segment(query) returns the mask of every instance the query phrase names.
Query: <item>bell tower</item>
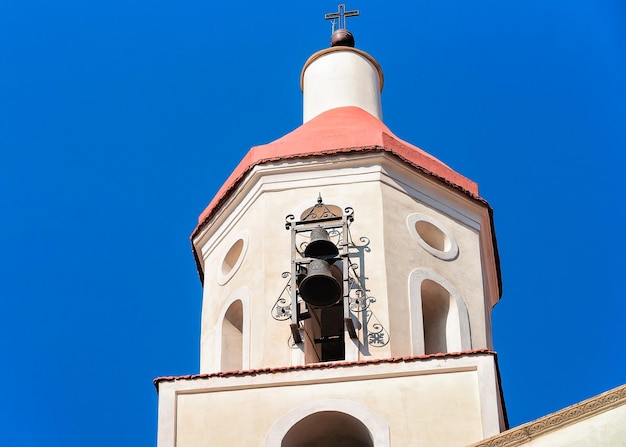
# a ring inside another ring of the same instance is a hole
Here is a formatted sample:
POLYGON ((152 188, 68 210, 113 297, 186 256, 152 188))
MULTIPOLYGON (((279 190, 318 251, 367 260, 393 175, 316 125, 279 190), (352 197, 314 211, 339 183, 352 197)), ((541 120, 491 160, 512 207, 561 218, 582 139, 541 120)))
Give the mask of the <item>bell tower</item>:
POLYGON ((479 195, 477 185, 432 156, 395 136, 382 121, 381 94, 384 74, 374 57, 354 47, 354 37, 345 28, 345 18, 359 14, 340 5, 338 12, 327 15, 341 20, 331 39, 331 46, 312 55, 303 66, 300 82, 304 97, 303 125, 271 143, 251 148, 202 214, 190 239, 203 287, 200 374, 181 377, 162 377, 155 380, 159 395, 158 446, 370 446, 411 445, 464 446, 501 432, 507 426, 491 332, 491 310, 500 298, 501 286, 491 207, 479 195))

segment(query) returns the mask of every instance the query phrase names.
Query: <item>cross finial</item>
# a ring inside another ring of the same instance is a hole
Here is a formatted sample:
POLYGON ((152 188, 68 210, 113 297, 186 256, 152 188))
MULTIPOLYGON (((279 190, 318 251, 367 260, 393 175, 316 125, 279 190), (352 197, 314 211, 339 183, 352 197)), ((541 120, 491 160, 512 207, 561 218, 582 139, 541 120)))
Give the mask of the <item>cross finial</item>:
POLYGON ((345 4, 338 4, 338 12, 325 14, 325 20, 333 20, 332 25, 332 29, 333 33, 336 29, 346 29, 346 18, 349 17, 357 16, 360 14, 359 10, 346 11, 345 4), (335 28, 335 23, 334 19, 339 19, 338 24, 338 28, 335 28))

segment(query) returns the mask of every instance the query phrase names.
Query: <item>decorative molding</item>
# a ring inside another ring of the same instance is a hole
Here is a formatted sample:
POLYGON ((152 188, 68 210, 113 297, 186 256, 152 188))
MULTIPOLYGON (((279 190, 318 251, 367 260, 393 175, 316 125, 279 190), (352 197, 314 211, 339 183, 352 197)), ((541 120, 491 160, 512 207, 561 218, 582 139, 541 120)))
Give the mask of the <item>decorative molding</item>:
POLYGON ((380 416, 361 403, 348 400, 332 399, 326 399, 308 403, 291 410, 278 419, 271 428, 266 436, 265 447, 281 447, 283 439, 290 429, 298 423, 307 417, 320 412, 331 411, 339 412, 351 416, 364 425, 372 439, 374 445, 378 447, 390 447, 390 431, 389 424, 380 416))
MULTIPOLYGON (((486 349, 480 349, 464 352, 442 353, 414 356, 369 359, 353 361, 314 363, 299 365, 253 369, 248 370, 205 373, 177 376, 165 376, 154 378, 153 383, 158 392, 160 384, 189 382, 189 389, 196 389, 190 382, 207 379, 214 381, 219 378, 242 377, 251 377, 260 387, 261 377, 306 370, 339 370, 341 378, 337 381, 346 381, 353 380, 346 370, 355 367, 361 367, 365 365, 381 365, 404 364, 410 369, 410 365, 425 366, 428 375, 434 371, 445 372, 445 363, 455 359, 464 359, 480 358, 487 356, 495 358, 496 352, 486 349), (440 362, 435 366, 430 366, 430 362, 440 362)), ((464 370, 476 370, 473 365, 468 369, 461 367, 454 367, 453 372, 464 370)), ((359 380, 368 376, 359 368, 359 380)), ((379 372, 375 374, 376 378, 380 376, 379 372)), ((420 374, 427 373, 420 370, 420 374)))
POLYGON ((249 241, 249 233, 247 230, 243 230, 233 238, 231 240, 227 246, 229 248, 224 251, 218 264, 216 275, 216 281, 221 286, 225 285, 235 274, 242 264, 248 249, 249 241), (242 246, 236 260, 226 273, 223 270, 223 265, 225 262, 227 257, 231 251, 240 240, 242 242, 242 246))
POLYGON ((540 436, 578 422, 622 405, 626 405, 626 384, 619 387, 538 419, 506 431, 500 434, 474 444, 468 447, 514 447, 527 443, 540 436))
POLYGON ((412 213, 407 216, 406 222, 408 230, 413 239, 417 241, 420 246, 426 251, 432 255, 442 260, 447 261, 455 260, 458 256, 459 252, 458 244, 451 230, 434 217, 421 213, 412 213), (440 250, 431 245, 418 230, 417 225, 419 221, 425 222, 430 224, 442 234, 446 238, 448 246, 444 250, 440 250))
POLYGON ((201 221, 191 235, 192 247, 201 281, 204 276, 204 260, 222 240, 240 218, 261 195, 268 192, 283 191, 288 183, 288 189, 307 188, 313 180, 315 186, 349 184, 372 181, 381 182, 403 191, 443 213, 475 229, 488 225, 489 217, 485 210, 490 208, 485 200, 447 182, 431 172, 410 164, 397 156, 385 151, 383 147, 374 146, 362 152, 352 152, 347 148, 335 153, 322 154, 326 157, 313 157, 306 159, 306 163, 297 157, 279 160, 267 159, 240 177, 233 188, 237 190, 236 194, 228 194, 210 218, 201 221), (415 176, 415 169, 421 173, 415 176))

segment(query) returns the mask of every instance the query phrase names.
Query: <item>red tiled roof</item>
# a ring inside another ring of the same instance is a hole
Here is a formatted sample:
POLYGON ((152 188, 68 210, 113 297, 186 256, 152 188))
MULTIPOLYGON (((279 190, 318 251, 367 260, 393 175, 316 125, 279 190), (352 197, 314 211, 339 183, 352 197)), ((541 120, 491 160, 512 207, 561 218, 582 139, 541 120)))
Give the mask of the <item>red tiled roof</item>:
POLYGON ((201 379, 217 377, 246 376, 262 374, 268 374, 309 369, 325 369, 386 363, 412 362, 436 358, 468 356, 486 354, 496 355, 496 352, 485 349, 460 352, 450 353, 442 353, 414 356, 397 357, 380 359, 371 359, 355 361, 334 362, 324 363, 314 363, 303 365, 265 368, 257 369, 228 371, 205 374, 201 374, 177 376, 169 376, 157 377, 152 381, 157 389, 160 382, 201 379))
POLYGON ((197 226, 192 235, 192 239, 215 213, 228 196, 254 166, 264 163, 289 159, 363 152, 387 152, 395 155, 409 164, 480 200, 477 184, 458 173, 428 153, 398 138, 378 119, 361 108, 350 106, 325 111, 288 134, 266 145, 252 147, 248 153, 229 177, 208 206, 199 217, 197 226))
MULTIPOLYGON (((378 152, 386 152, 392 154, 415 168, 464 193, 483 204, 489 209, 500 291, 502 283, 493 223, 492 209, 486 201, 479 196, 477 184, 458 173, 439 160, 417 147, 398 138, 378 119, 359 107, 349 106, 327 110, 286 135, 268 144, 252 147, 199 217, 197 225, 191 236, 192 240, 210 220, 245 177, 255 166, 265 163, 293 159, 355 153, 378 152)), ((201 282, 204 275, 195 245, 192 242, 192 250, 201 282)))

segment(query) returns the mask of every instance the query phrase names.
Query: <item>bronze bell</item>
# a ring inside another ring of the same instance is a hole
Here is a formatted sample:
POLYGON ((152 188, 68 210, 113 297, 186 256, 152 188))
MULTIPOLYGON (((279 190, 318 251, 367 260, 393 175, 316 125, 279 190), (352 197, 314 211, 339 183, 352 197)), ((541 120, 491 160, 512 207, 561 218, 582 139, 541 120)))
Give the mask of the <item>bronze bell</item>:
POLYGON ((333 305, 340 301, 342 297, 342 277, 340 269, 335 265, 328 262, 322 259, 313 259, 308 265, 306 277, 300 282, 299 287, 300 294, 303 300, 309 304, 316 307, 328 307, 333 305))
POLYGON ((309 243, 305 249, 304 255, 307 257, 333 257, 338 255, 338 249, 336 245, 330 241, 330 238, 328 232, 320 226, 318 226, 312 229, 309 243))

